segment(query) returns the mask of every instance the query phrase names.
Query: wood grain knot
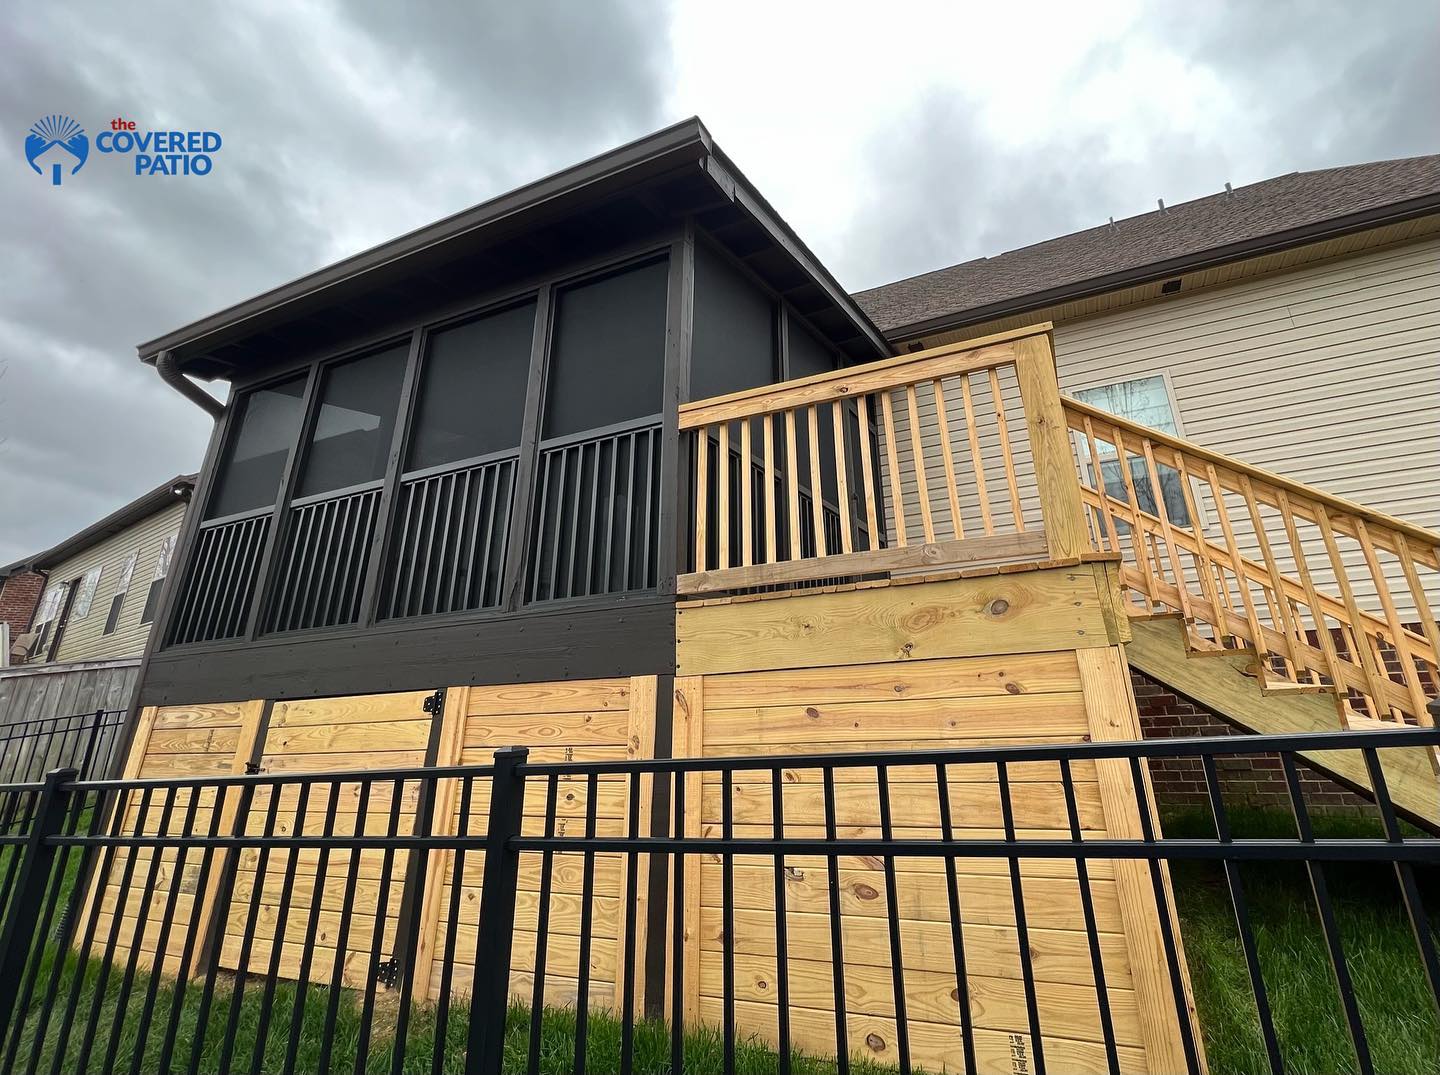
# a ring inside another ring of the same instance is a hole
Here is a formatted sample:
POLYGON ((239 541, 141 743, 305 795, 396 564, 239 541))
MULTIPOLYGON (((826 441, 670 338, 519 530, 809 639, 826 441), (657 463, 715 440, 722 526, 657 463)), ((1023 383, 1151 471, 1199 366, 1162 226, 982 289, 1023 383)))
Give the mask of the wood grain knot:
POLYGON ((852 886, 852 890, 856 897, 862 900, 869 901, 877 899, 879 895, 878 890, 871 886, 862 882, 857 882, 852 886))
POLYGON ((1004 688, 1007 693, 1013 695, 1018 695, 1023 693, 1023 689, 1019 684, 1012 682, 1006 682, 1004 688))
POLYGON ((1003 598, 997 598, 991 602, 987 609, 989 614, 995 616, 1001 616, 1008 612, 1010 608, 1010 604, 1008 600, 1003 598))
POLYGON ((880 1053, 884 1052, 887 1046, 884 1038, 874 1032, 866 1035, 866 1044, 873 1052, 880 1053))

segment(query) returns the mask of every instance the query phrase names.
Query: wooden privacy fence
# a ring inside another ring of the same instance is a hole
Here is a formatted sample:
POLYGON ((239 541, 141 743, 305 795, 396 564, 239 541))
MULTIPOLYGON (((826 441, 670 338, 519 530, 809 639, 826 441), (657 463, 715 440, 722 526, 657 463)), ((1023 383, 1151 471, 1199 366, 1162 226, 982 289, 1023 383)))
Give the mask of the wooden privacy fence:
POLYGON ((1201 652, 1252 651, 1265 692, 1333 693, 1348 727, 1433 724, 1425 702, 1440 693, 1440 638, 1430 598, 1440 587, 1440 535, 1360 506, 1066 398, 1063 412, 1074 437, 1092 545, 1122 555, 1121 579, 1133 614, 1175 612, 1190 625, 1191 646, 1201 652))
POLYGON ((679 429, 693 433, 693 568, 677 584, 683 594, 890 572, 933 565, 1079 556, 1088 547, 1046 325, 683 405, 679 429))

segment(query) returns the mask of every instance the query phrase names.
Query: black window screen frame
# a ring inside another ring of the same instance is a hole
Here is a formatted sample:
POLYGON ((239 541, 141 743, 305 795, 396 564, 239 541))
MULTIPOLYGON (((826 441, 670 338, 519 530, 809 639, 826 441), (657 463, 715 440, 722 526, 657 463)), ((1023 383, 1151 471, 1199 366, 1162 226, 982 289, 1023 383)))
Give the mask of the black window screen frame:
POLYGON ((384 480, 397 423, 402 420, 402 397, 407 369, 413 357, 409 340, 399 340, 347 357, 324 363, 318 372, 319 377, 306 416, 292 495, 296 499, 308 499, 333 494, 345 489, 372 484, 384 480), (370 363, 372 369, 383 369, 377 364, 388 358, 395 368, 386 372, 393 377, 393 385, 387 385, 382 378, 376 382, 381 389, 391 388, 388 395, 394 406, 389 411, 378 413, 379 422, 370 449, 371 455, 369 469, 343 475, 341 479, 306 484, 313 476, 317 458, 323 460, 322 465, 332 466, 330 457, 335 445, 326 443, 324 453, 317 453, 319 425, 324 417, 327 397, 339 378, 363 364, 370 363))
POLYGON ((292 461, 300 435, 306 424, 306 409, 310 370, 292 371, 286 375, 246 389, 238 395, 234 404, 234 418, 226 434, 226 442, 212 478, 203 518, 208 521, 273 509, 281 495, 285 471, 292 461), (295 419, 284 431, 289 440, 274 474, 274 487, 268 501, 252 503, 250 497, 238 505, 226 501, 234 493, 228 487, 233 476, 234 457, 245 435, 252 406, 264 393, 275 393, 293 387, 298 388, 297 392, 282 392, 296 399, 295 419))

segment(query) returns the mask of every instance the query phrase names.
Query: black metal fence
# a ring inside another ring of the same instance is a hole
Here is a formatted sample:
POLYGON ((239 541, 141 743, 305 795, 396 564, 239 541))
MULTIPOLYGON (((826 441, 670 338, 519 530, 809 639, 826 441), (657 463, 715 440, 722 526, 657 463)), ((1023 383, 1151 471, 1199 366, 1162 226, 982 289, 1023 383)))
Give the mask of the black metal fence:
POLYGON ((0 837, 0 1071, 358 1071, 731 1070, 745 1051, 766 1048, 775 1071, 790 1071, 794 1052, 831 1057, 843 1073, 858 1052, 888 1068, 1130 1071, 1138 1052, 1121 1031, 1120 1000, 1134 1006, 1133 986, 1116 982, 1109 869, 1140 862, 1184 1068, 1201 1071, 1201 1044, 1188 1013, 1186 974, 1166 865, 1208 863, 1221 873, 1251 989, 1224 1002, 1252 1008, 1270 1067, 1286 1070, 1267 981, 1242 884, 1242 867, 1285 862, 1306 873, 1323 942, 1357 1071, 1373 1071, 1372 1050, 1326 877, 1339 867, 1372 869, 1412 928, 1415 960, 1432 1000, 1440 1005, 1440 963, 1419 873, 1440 866, 1440 842, 1403 824, 1387 793, 1386 766, 1440 744, 1440 731, 1414 731, 685 760, 531 762, 523 747, 497 751, 493 765, 414 770, 107 781, 80 780, 73 768, 0 788, 0 805, 26 823, 0 837), (1300 789, 1300 751, 1359 751, 1373 786, 1379 830, 1372 836, 1317 838, 1300 789), (1277 754, 1292 796, 1294 835, 1258 839, 1234 835, 1217 770, 1227 755, 1277 754), (1160 757, 1198 757, 1210 792, 1213 834, 1169 839, 1154 831, 1144 763, 1160 757), (1071 922, 1093 1035, 1081 1050, 1039 957, 1057 907, 1040 881, 1062 867, 1076 898, 1071 922), (1016 968, 1017 1026, 1000 1035, 972 993, 1001 919, 975 914, 975 873, 987 873, 1016 968), (1091 823, 1097 766, 1124 776, 1140 835, 1119 840, 1091 823), (738 965, 758 942, 771 953, 760 1005, 738 965), (567 978, 568 1014, 547 1007, 554 978, 567 978), (596 988, 594 968, 608 958, 613 993, 596 988), (941 1012, 933 985, 936 952, 946 968, 941 1012), (812 868, 821 876, 803 906, 795 894, 812 868), (1034 788, 1055 790, 1059 813, 1046 813, 1034 788), (613 912, 617 929, 600 938, 596 921, 613 912))
POLYGON ((40 781, 52 769, 73 767, 82 778, 87 779, 105 774, 115 750, 126 710, 99 710, 82 713, 24 720, 0 726, 0 784, 40 781))

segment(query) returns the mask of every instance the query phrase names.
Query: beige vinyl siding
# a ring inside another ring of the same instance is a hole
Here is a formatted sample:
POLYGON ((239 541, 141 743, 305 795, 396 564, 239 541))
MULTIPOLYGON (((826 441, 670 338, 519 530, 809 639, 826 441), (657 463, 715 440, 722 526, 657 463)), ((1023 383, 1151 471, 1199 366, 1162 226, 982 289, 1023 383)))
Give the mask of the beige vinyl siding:
POLYGON ((88 614, 80 620, 71 615, 56 659, 60 662, 89 661, 142 655, 151 625, 140 622, 161 546, 167 538, 179 530, 186 505, 177 502, 54 567, 49 573, 50 583, 69 582, 81 578, 94 566, 101 565, 101 575, 88 614), (115 632, 107 635, 103 632, 123 566, 130 554, 137 550, 139 554, 115 632))
MULTIPOLYGON (((1440 239, 1425 240, 1139 308, 1056 326, 1055 340, 1060 386, 1067 393, 1157 374, 1167 375, 1182 435, 1203 446, 1429 528, 1440 529, 1440 239)), ((1362 606, 1379 609, 1358 549, 1346 549, 1362 606)), ((1322 543, 1312 532, 1305 544, 1311 565, 1328 563, 1322 543)), ((1200 506, 1209 530, 1219 534, 1213 503, 1200 506)), ((1231 519, 1247 535, 1249 522, 1232 508, 1231 519)), ((1328 570, 1315 580, 1328 590, 1334 586, 1328 570)), ((1392 589, 1404 592, 1397 568, 1392 589)), ((1440 594, 1431 586, 1432 605, 1440 594)))

